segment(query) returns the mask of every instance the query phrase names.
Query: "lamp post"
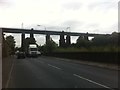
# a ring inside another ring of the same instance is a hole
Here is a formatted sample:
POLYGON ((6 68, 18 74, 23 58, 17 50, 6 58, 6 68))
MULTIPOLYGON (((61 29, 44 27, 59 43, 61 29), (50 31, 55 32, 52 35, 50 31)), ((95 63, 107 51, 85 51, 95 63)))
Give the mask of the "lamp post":
POLYGON ((66 32, 68 28, 70 33, 70 27, 67 27, 66 30, 66 32))
POLYGON ((39 25, 39 24, 36 26, 43 26, 45 30, 45 33, 47 36, 46 31, 46 27, 43 25, 39 25))

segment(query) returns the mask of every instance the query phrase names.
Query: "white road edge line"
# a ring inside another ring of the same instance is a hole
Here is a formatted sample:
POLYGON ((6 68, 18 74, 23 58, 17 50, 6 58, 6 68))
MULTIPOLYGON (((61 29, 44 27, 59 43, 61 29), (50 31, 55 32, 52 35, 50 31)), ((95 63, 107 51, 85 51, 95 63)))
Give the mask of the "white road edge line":
POLYGON ((76 74, 72 74, 77 77, 88 81, 92 83, 96 84, 105 88, 107 88, 111 90, 115 90, 111 88, 102 84, 96 82, 89 79, 83 77, 76 74))
POLYGON ((13 63, 11 67, 11 68, 8 78, 5 88, 9 88, 8 87, 11 77, 14 65, 14 60, 13 63))
POLYGON ((50 66, 57 69, 61 70, 61 68, 54 66, 50 64, 47 64, 50 66))

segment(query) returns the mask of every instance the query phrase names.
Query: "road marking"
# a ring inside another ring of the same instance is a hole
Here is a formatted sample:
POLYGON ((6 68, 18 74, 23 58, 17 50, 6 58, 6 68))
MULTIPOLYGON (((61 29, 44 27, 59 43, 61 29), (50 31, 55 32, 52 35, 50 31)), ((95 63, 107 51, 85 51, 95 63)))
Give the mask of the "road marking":
POLYGON ((89 79, 83 77, 76 74, 72 74, 75 76, 79 78, 83 79, 92 83, 96 84, 105 88, 107 88, 111 90, 115 90, 111 88, 102 84, 96 82, 89 79))
POLYGON ((8 87, 11 77, 14 65, 14 60, 13 63, 11 67, 11 68, 8 78, 5 88, 9 88, 8 87))
POLYGON ((50 66, 57 69, 61 70, 61 68, 54 66, 50 64, 47 64, 50 66))

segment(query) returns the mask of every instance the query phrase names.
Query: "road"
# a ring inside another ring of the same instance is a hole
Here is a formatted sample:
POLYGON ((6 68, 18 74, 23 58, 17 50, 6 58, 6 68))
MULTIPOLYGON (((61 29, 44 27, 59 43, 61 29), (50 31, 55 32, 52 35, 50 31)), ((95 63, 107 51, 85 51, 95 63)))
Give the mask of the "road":
POLYGON ((79 63, 75 63, 68 61, 62 60, 58 58, 41 56, 42 57, 35 58, 17 59, 15 59, 10 72, 9 78, 6 85, 6 88, 106 88, 111 90, 118 87, 118 71, 114 70, 107 69, 93 66, 81 64, 79 63))

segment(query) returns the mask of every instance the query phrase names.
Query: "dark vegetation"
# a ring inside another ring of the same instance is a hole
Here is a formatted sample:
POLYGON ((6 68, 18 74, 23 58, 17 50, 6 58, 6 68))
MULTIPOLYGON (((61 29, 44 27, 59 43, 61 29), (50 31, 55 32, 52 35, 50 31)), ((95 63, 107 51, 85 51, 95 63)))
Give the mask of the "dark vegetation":
MULTIPOLYGON (((49 52, 46 51, 48 50, 47 48, 45 53, 44 51, 43 51, 45 55, 50 56, 65 58, 68 58, 73 60, 77 59, 75 60, 85 60, 89 61, 98 62, 107 63, 118 64, 119 60, 118 62, 119 58, 118 60, 120 49, 120 33, 117 33, 115 32, 110 35, 99 35, 95 36, 92 40, 88 40, 88 38, 86 37, 79 37, 76 42, 77 43, 72 44, 68 47, 63 48, 59 47, 57 47, 53 45, 54 48, 51 49, 53 49, 51 53, 49 52)), ((45 49, 43 47, 45 46, 41 46, 41 47, 39 47, 41 51, 45 49), (42 47, 43 49, 41 49, 42 47)), ((48 46, 50 47, 49 44, 48 46)))
POLYGON ((2 54, 3 58, 6 57, 11 56, 9 55, 14 55, 15 53, 15 41, 14 37, 10 35, 11 36, 7 36, 5 39, 3 34, 3 39, 2 50, 2 54))
POLYGON ((8 57, 10 56, 13 57, 11 55, 14 55, 15 51, 15 42, 14 37, 10 35, 11 36, 7 36, 5 39, 3 34, 3 38, 2 49, 2 58, 3 56, 2 63, 2 88, 5 88, 5 86, 7 83, 8 78, 9 76, 10 70, 12 66, 13 60, 13 58, 12 59, 8 57))
POLYGON ((58 45, 51 39, 47 42, 47 44, 42 45, 44 46, 40 46, 38 47, 39 51, 41 51, 43 53, 50 53, 54 52, 54 50, 58 48, 58 45))
POLYGON ((110 35, 99 35, 95 36, 92 40, 88 40, 88 38, 86 37, 81 37, 81 36, 77 39, 76 43, 72 43, 70 46, 62 47, 58 47, 57 44, 52 40, 48 42, 50 43, 46 45, 46 44, 42 46, 39 46, 39 50, 45 53, 54 52, 119 52, 120 50, 120 33, 117 33, 115 32, 110 35))
POLYGON ((120 54, 115 52, 54 52, 52 53, 46 53, 47 56, 51 56, 55 57, 66 58, 74 60, 91 61, 90 62, 92 61, 93 62, 107 63, 114 64, 118 64, 119 63, 118 59, 119 60, 118 58, 120 54))

